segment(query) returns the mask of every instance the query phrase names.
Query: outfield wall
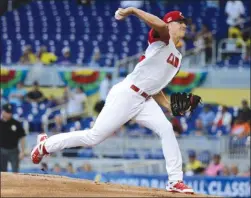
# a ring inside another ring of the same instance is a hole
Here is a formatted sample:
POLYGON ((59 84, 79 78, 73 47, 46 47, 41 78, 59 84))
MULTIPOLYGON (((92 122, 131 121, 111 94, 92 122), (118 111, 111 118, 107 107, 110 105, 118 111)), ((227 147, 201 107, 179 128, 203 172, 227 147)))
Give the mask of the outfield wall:
MULTIPOLYGON (((219 176, 215 177, 201 176, 184 176, 184 182, 193 188, 196 193, 220 196, 227 197, 250 197, 250 178, 246 177, 229 177, 219 176)), ((65 174, 60 173, 59 175, 67 176, 77 178, 106 182, 136 186, 140 186, 156 188, 165 189, 165 185, 167 181, 167 175, 137 175, 117 173, 107 173, 101 174, 103 173, 89 172, 79 172, 74 174, 69 174, 65 173, 65 174)), ((27 172, 31 173, 32 171, 28 171, 23 170, 22 172, 27 173, 27 172)), ((39 171, 33 171, 37 173, 43 173, 45 172, 39 171)), ((55 174, 50 172, 45 173, 48 174, 55 174)))

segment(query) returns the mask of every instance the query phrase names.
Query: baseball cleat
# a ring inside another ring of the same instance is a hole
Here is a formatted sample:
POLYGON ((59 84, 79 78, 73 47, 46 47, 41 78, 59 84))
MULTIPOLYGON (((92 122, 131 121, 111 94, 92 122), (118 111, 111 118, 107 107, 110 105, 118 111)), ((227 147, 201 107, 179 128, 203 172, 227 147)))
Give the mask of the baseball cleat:
POLYGON ((166 190, 169 192, 186 193, 187 194, 194 194, 194 193, 193 189, 183 183, 183 181, 177 181, 175 182, 168 182, 167 187, 166 185, 166 190))
POLYGON ((42 133, 38 135, 37 138, 37 144, 38 144, 43 141, 47 139, 48 137, 46 133, 42 133))
POLYGON ((41 161, 44 155, 50 154, 45 150, 44 144, 47 138, 48 138, 47 134, 43 133, 39 135, 38 134, 37 140, 37 144, 33 149, 31 153, 31 159, 34 164, 39 164, 41 161))

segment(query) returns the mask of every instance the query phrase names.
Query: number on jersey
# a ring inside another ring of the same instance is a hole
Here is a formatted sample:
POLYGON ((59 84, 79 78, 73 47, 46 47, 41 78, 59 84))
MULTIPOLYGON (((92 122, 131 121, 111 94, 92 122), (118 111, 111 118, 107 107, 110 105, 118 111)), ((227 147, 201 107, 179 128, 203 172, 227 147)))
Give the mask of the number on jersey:
POLYGON ((168 58, 167 60, 167 64, 168 63, 174 66, 174 67, 178 67, 179 63, 179 58, 177 57, 172 53, 171 53, 168 58))

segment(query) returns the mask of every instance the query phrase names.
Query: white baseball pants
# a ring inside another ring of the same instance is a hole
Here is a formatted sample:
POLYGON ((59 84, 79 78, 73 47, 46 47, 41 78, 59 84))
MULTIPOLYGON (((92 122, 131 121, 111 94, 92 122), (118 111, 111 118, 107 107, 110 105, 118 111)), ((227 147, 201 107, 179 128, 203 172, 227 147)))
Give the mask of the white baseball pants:
POLYGON ((169 179, 171 181, 183 180, 182 163, 182 159, 179 147, 171 124, 167 119, 160 107, 153 98, 147 100, 138 93, 130 88, 131 84, 125 80, 112 87, 107 97, 105 105, 98 117, 92 129, 59 134, 49 137, 45 143, 46 150, 50 153, 58 151, 67 148, 80 146, 87 147, 97 145, 113 134, 117 129, 131 119, 135 119, 139 123, 157 133, 161 140, 163 152, 166 162, 166 167, 169 179))

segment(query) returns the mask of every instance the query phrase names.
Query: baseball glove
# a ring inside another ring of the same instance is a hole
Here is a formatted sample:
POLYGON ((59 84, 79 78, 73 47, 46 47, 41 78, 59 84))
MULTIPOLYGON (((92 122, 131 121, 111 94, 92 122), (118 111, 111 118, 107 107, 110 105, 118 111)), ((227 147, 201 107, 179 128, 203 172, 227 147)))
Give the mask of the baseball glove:
POLYGON ((185 93, 173 93, 171 96, 171 106, 172 114, 175 116, 183 116, 186 112, 190 111, 192 113, 195 108, 196 110, 196 108, 201 101, 201 97, 196 95, 194 95, 190 93, 189 94, 185 93))

